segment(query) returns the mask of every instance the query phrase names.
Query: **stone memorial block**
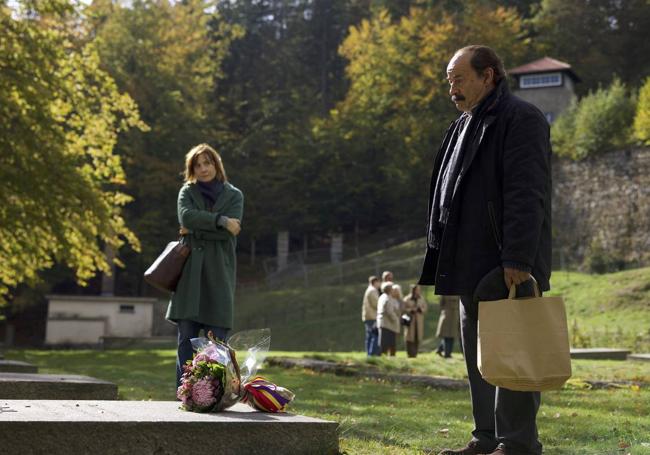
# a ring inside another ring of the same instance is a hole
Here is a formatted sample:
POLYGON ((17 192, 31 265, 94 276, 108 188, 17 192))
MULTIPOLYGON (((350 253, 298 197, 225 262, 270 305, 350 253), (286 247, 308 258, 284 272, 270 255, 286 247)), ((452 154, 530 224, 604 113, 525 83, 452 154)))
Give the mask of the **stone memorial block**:
POLYGON ((5 360, 0 360, 0 373, 38 373, 38 367, 29 363, 19 361, 5 360))
POLYGON ((116 400, 118 396, 118 390, 116 384, 90 377, 77 375, 35 374, 11 373, 0 373, 0 399, 49 400, 116 400))
POLYGON ((273 414, 257 412, 247 405, 238 404, 226 412, 206 414, 187 412, 179 409, 179 402, 157 401, 29 401, 0 399, 0 440, 6 453, 42 453, 50 455, 67 455, 71 453, 91 453, 95 455, 137 454, 142 455, 153 455, 193 453, 210 453, 246 455, 279 454, 338 454, 337 423, 287 413, 273 414))
POLYGON ((627 356, 631 351, 626 349, 604 348, 572 348, 570 351, 570 355, 572 359, 587 359, 610 360, 626 360, 627 356))
POLYGON ((645 361, 650 362, 650 354, 629 354, 627 357, 628 360, 643 361, 645 361))

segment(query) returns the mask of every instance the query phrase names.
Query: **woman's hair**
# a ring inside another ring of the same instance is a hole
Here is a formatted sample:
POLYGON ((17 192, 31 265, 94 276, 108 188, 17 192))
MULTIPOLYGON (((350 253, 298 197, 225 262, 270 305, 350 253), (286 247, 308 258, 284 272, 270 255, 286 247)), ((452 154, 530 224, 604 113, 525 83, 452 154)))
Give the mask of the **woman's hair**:
POLYGON ((227 177, 222 160, 217 151, 207 144, 203 143, 192 148, 185 156, 185 161, 184 182, 193 182, 197 179, 194 173, 194 167, 200 155, 205 154, 210 162, 216 167, 216 178, 223 182, 227 182, 227 177))
POLYGON ((411 284, 410 287, 410 291, 405 298, 405 300, 409 300, 409 299, 413 298, 415 289, 418 288, 419 290, 419 285, 417 284, 411 284))

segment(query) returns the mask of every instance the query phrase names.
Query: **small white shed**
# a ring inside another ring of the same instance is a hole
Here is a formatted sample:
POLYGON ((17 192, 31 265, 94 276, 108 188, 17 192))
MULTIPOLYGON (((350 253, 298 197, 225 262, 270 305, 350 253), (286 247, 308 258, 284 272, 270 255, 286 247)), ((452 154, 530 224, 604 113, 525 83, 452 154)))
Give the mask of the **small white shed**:
POLYGON ((50 295, 46 297, 49 303, 46 330, 45 345, 77 345, 100 344, 102 337, 152 337, 153 325, 153 311, 156 298, 138 298, 107 296, 86 296, 50 295))

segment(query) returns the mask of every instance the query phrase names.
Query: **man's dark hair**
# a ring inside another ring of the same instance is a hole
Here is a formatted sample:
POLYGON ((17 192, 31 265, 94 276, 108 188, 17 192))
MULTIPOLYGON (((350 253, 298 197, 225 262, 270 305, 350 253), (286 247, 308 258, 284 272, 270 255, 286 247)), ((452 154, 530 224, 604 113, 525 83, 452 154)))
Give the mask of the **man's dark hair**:
POLYGON ((498 84, 502 79, 506 77, 506 73, 503 62, 492 48, 482 45, 472 45, 459 49, 455 54, 459 54, 467 52, 471 52, 470 63, 472 67, 478 75, 482 75, 487 68, 492 68, 494 72, 494 83, 498 84))

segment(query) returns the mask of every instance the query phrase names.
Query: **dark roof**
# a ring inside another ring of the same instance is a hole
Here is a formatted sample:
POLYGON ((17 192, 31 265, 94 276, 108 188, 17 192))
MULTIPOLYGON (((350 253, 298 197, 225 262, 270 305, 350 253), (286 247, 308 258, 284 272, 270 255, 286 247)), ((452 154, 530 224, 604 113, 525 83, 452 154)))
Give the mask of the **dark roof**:
POLYGON ((574 80, 579 82, 580 80, 573 71, 571 65, 567 63, 548 57, 545 57, 509 70, 508 73, 515 76, 525 74, 544 73, 554 71, 566 71, 574 80))

